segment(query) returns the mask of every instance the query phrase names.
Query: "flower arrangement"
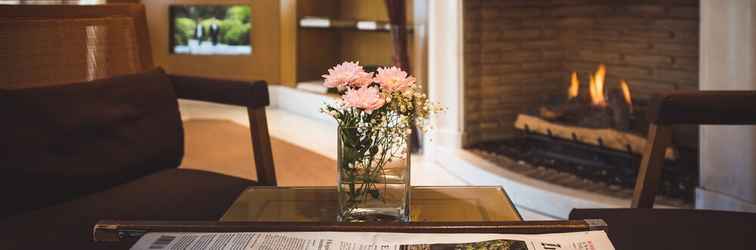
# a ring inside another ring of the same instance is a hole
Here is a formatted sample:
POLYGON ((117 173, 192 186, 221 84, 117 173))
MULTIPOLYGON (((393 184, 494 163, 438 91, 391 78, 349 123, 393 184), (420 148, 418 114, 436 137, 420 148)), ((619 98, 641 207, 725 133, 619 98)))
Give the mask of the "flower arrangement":
POLYGON ((376 72, 366 72, 358 62, 344 62, 328 70, 328 74, 323 75, 325 87, 338 88, 341 98, 334 104, 324 106, 321 111, 334 117, 338 123, 339 155, 338 155, 340 219, 352 221, 365 221, 365 211, 372 211, 364 206, 383 206, 392 203, 399 203, 400 207, 393 216, 405 221, 407 209, 400 204, 406 203, 409 180, 409 151, 408 142, 413 122, 419 130, 424 132, 429 128, 428 121, 429 116, 442 110, 437 106, 429 101, 414 77, 396 67, 379 68, 376 72), (391 191, 392 187, 400 190, 398 195, 392 195, 391 191), (371 201, 378 201, 371 205, 365 205, 371 201), (362 211, 360 216, 355 214, 357 210, 362 211))
POLYGON ((428 128, 427 121, 431 114, 441 111, 440 107, 428 101, 427 97, 422 91, 421 86, 416 84, 416 79, 397 67, 378 68, 376 73, 368 73, 356 62, 344 62, 328 70, 328 74, 322 75, 324 79, 324 86, 330 88, 337 88, 342 95, 336 105, 327 105, 321 110, 336 119, 340 127, 390 127, 409 128, 410 121, 414 121, 418 128, 425 132, 428 128))

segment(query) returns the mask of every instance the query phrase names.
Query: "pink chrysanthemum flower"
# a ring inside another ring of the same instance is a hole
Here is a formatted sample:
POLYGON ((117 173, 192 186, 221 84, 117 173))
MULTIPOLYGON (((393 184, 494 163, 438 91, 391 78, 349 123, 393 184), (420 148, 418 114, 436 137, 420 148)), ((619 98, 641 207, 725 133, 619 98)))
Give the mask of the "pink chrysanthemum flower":
POLYGON ((381 88, 385 91, 390 92, 400 91, 404 91, 408 89, 415 84, 416 80, 414 77, 408 75, 407 73, 396 67, 391 67, 389 68, 380 68, 376 71, 378 72, 374 80, 375 82, 380 84, 381 88))
POLYGON ((378 87, 370 87, 364 86, 358 89, 350 89, 343 95, 343 99, 346 104, 351 107, 362 109, 369 113, 380 108, 385 104, 385 100, 380 96, 378 87))
POLYGON ((328 70, 328 74, 322 75, 325 80, 323 85, 328 88, 332 88, 336 87, 342 89, 348 86, 361 87, 369 85, 372 81, 373 74, 365 72, 362 66, 359 65, 359 62, 345 62, 335 66, 328 70))

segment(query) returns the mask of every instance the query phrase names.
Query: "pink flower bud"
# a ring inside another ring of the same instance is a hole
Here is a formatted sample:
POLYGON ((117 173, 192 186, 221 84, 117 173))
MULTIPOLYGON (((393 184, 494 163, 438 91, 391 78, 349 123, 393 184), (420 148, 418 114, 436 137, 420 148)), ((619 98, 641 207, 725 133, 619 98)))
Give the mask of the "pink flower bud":
POLYGON ((382 89, 387 92, 393 92, 398 91, 403 92, 409 89, 415 84, 416 80, 414 77, 408 75, 407 73, 396 67, 392 67, 388 68, 380 68, 377 70, 378 72, 374 80, 375 82, 380 84, 381 88, 382 89))
POLYGON ((385 100, 381 97, 379 93, 379 89, 375 87, 368 87, 364 86, 358 89, 349 89, 342 97, 344 101, 348 106, 361 109, 369 113, 380 108, 385 104, 385 100))
POLYGON ((359 62, 345 62, 335 66, 328 70, 328 74, 322 75, 324 79, 323 86, 330 88, 337 88, 342 89, 350 86, 359 88, 368 85, 372 82, 373 74, 365 72, 362 66, 359 65, 359 62))

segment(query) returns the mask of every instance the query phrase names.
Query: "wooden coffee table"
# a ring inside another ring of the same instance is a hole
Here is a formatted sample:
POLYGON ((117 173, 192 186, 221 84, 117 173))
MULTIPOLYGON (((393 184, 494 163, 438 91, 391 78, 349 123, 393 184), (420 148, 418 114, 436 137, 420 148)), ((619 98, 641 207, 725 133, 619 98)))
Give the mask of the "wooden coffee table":
MULTIPOLYGON (((412 188, 410 196, 410 221, 415 222, 477 222, 500 221, 522 221, 521 217, 503 188, 496 186, 417 186, 412 188)), ((250 187, 239 196, 219 221, 224 222, 257 221, 278 222, 336 222, 337 208, 337 193, 335 187, 250 187)))

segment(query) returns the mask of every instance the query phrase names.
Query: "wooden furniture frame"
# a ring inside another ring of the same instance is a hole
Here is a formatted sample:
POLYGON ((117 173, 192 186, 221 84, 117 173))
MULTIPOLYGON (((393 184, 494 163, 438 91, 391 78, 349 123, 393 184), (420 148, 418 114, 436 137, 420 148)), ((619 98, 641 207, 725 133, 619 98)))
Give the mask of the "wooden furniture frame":
MULTIPOLYGON (((277 185, 270 140, 264 106, 268 105, 268 98, 267 87, 260 85, 263 83, 253 83, 237 81, 225 81, 227 86, 215 86, 211 89, 202 87, 202 85, 219 85, 211 79, 193 77, 171 76, 171 80, 178 86, 184 86, 176 89, 178 97, 235 105, 246 106, 248 110, 253 151, 259 185, 273 186, 277 185), (197 94, 198 92, 209 91, 204 94, 197 94), (264 98, 254 98, 264 94, 264 98), (232 94, 236 91, 241 93, 232 94)), ((145 7, 141 4, 109 4, 105 5, 21 5, 5 6, 0 9, 0 20, 39 19, 74 19, 91 18, 130 17, 134 23, 136 45, 138 49, 140 70, 144 71, 154 68, 152 51, 147 24, 145 7)))
POLYGON ((671 144, 671 126, 679 124, 724 125, 756 125, 756 91, 694 91, 692 92, 684 92, 672 93, 656 97, 652 103, 649 110, 648 119, 651 123, 648 131, 647 144, 644 150, 632 200, 632 208, 652 208, 664 164, 665 149, 671 144))
POLYGON ((525 234, 561 233, 595 230, 608 230, 608 225, 602 220, 536 221, 484 222, 423 222, 401 223, 333 223, 311 222, 217 222, 195 221, 110 221, 102 220, 93 228, 93 241, 98 242, 115 242, 132 240, 150 232, 310 232, 317 231, 340 232, 383 232, 406 233, 492 233, 525 234))

